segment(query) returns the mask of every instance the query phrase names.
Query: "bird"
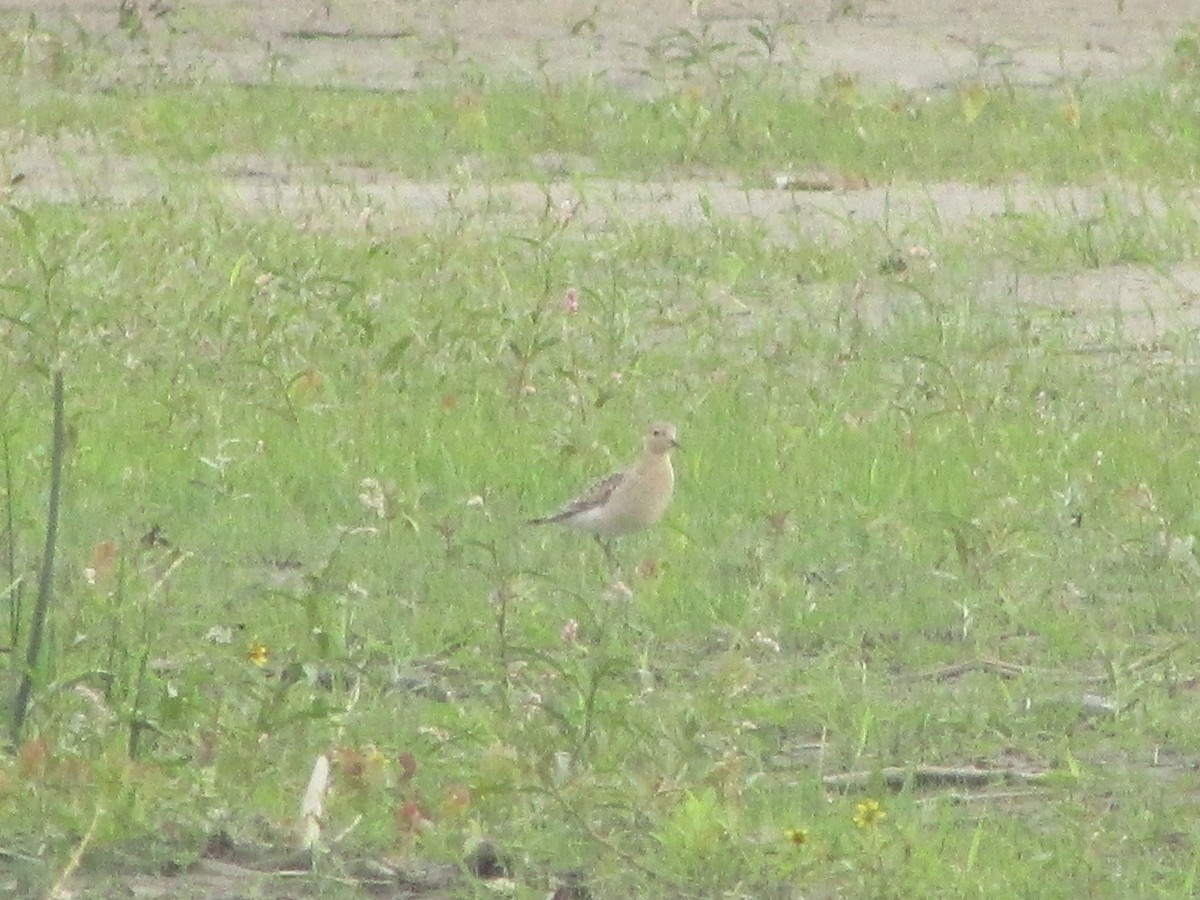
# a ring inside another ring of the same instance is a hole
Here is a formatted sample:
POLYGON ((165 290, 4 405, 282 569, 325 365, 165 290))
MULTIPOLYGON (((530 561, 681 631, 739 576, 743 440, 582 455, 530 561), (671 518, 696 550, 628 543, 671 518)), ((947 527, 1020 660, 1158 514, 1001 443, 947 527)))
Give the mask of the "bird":
POLYGON ((665 422, 655 422, 644 432, 642 457, 625 468, 597 482, 553 515, 528 520, 529 525, 559 524, 592 534, 600 544, 609 560, 613 559, 611 547, 606 540, 650 527, 661 519, 671 501, 674 489, 674 472, 671 461, 671 451, 680 447, 675 426, 665 422))

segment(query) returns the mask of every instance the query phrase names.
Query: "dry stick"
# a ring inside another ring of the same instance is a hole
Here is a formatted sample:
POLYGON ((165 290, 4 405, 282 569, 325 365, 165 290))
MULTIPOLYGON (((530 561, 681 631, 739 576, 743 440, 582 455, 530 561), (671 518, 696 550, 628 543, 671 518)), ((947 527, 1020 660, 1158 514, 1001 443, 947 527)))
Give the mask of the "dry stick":
POLYGON ((300 811, 299 841, 302 849, 312 852, 316 847, 320 839, 322 822, 324 818, 324 805, 330 782, 330 760, 328 754, 319 754, 316 760, 303 796, 300 811))
MULTIPOLYGON (((130 760, 137 760, 140 750, 140 736, 145 729, 153 729, 152 725, 142 718, 141 713, 143 692, 146 682, 146 675, 149 659, 150 638, 147 632, 144 636, 144 647, 134 688, 132 709, 129 718, 129 737, 127 747, 127 755, 130 760)), ((152 586, 147 595, 146 605, 154 601, 170 577, 191 556, 191 552, 179 552, 167 568, 152 586)), ((147 621, 147 616, 143 614, 143 626, 147 621)))
POLYGON ((1036 784, 1046 781, 1048 773, 1011 768, 989 769, 962 767, 919 766, 912 769, 905 767, 886 767, 880 770, 851 772, 827 775, 821 779, 827 788, 848 789, 866 789, 877 777, 888 789, 899 790, 911 782, 914 787, 962 786, 969 787, 983 787, 998 781, 1011 784, 1036 784))
POLYGON ((1034 798, 1041 802, 1045 802, 1045 793, 1038 790, 1011 790, 1009 791, 990 791, 979 793, 968 793, 953 791, 946 793, 918 798, 915 802, 920 806, 926 806, 943 803, 947 801, 960 804, 1000 803, 1034 798))
POLYGON ((101 808, 97 806, 92 821, 83 837, 74 850, 66 866, 47 896, 48 900, 68 900, 74 893, 67 888, 68 883, 78 868, 88 847, 92 840, 103 812, 101 808))
POLYGON ((956 678, 967 673, 979 671, 988 672, 1004 678, 1011 678, 1018 677, 1026 671, 1019 665, 988 657, 978 657, 969 661, 948 665, 939 669, 917 676, 922 679, 945 680, 956 678))
POLYGON ((64 395, 62 369, 57 366, 54 371, 53 392, 53 431, 49 494, 45 543, 41 570, 39 574, 38 591, 30 628, 25 668, 13 703, 10 742, 13 749, 18 745, 26 718, 33 685, 33 675, 40 655, 45 624, 52 596, 54 563, 55 559, 65 443, 64 424, 64 395))

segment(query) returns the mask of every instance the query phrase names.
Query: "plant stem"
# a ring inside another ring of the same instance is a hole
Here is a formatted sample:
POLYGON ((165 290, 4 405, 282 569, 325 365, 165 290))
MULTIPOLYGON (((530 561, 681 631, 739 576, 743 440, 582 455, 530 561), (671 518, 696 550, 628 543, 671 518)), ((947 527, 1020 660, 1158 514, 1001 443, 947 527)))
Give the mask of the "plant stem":
POLYGON ((33 685, 33 675, 41 652, 42 640, 53 588, 53 573, 57 540, 63 461, 65 446, 63 377, 61 367, 56 367, 53 376, 53 429, 50 483, 45 541, 41 571, 39 575, 38 592, 30 628, 25 668, 13 703, 10 738, 13 749, 18 745, 26 718, 33 685))
POLYGON ((13 509, 13 491, 11 458, 9 436, 5 433, 3 440, 5 494, 6 501, 5 542, 5 561, 7 566, 10 613, 10 629, 9 646, 15 650, 19 639, 22 586, 17 580, 16 569, 16 540, 13 509))

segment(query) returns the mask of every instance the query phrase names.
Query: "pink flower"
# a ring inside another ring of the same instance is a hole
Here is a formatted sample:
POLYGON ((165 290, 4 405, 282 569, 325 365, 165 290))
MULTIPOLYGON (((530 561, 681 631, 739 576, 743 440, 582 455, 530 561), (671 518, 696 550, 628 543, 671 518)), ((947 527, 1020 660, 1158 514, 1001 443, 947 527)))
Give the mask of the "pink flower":
POLYGON ((566 292, 564 299, 564 306, 565 312, 569 315, 576 314, 579 310, 579 304, 577 292, 574 288, 570 288, 566 292))

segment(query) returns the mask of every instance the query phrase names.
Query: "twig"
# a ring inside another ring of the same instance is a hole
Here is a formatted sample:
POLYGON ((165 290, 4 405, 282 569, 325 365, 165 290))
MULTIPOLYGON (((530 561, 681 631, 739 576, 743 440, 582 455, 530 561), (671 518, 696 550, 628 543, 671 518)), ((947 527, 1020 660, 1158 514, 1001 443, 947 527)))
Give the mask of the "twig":
POLYGON ((405 30, 369 32, 348 29, 326 28, 302 28, 283 32, 283 37, 298 40, 317 40, 321 39, 332 40, 363 41, 389 41, 400 40, 411 36, 414 32, 405 30))
POLYGON ((328 755, 322 754, 317 757, 309 781, 302 799, 300 814, 299 842, 303 849, 311 851, 317 846, 321 835, 321 826, 324 815, 324 803, 330 780, 330 761, 328 755))
POLYGON ((103 811, 97 808, 87 831, 73 852, 70 859, 53 886, 47 895, 48 900, 66 900, 72 896, 66 885, 81 863, 84 854, 94 835, 103 811))
POLYGON ((1030 798, 1036 798, 1040 802, 1044 801, 1044 795, 1037 791, 1031 790, 1014 790, 1010 791, 993 791, 968 793, 956 792, 921 798, 916 801, 918 805, 943 802, 948 800, 954 803, 997 802, 1030 798))
POLYGON ((1004 678, 1014 678, 1024 674, 1025 670, 1022 666, 997 659, 988 657, 981 657, 968 661, 949 665, 918 676, 920 679, 949 680, 974 671, 990 672, 1004 678))
POLYGON ((935 787, 948 786, 983 787, 999 781, 1011 784, 1038 784, 1045 780, 1049 773, 1025 771, 1009 767, 993 769, 970 767, 954 767, 922 766, 911 768, 894 766, 877 770, 840 773, 824 776, 822 780, 826 787, 838 789, 864 789, 880 779, 884 786, 892 790, 900 790, 909 785, 916 787, 935 787))
POLYGON ((147 595, 147 600, 154 600, 165 584, 178 568, 193 555, 189 550, 175 555, 168 567, 151 587, 147 595))

